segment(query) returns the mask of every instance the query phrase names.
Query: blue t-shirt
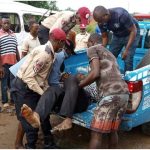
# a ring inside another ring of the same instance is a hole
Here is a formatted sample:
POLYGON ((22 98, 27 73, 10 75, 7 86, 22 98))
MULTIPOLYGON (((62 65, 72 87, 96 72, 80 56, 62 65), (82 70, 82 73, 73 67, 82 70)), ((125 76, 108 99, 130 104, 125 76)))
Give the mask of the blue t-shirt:
POLYGON ((101 31, 98 25, 96 25, 95 32, 96 33, 100 34, 101 36, 101 31))
POLYGON ((100 25, 99 26, 102 33, 105 32, 109 31, 113 31, 113 34, 118 37, 125 37, 129 35, 130 33, 130 31, 128 29, 135 24, 137 28, 139 28, 137 20, 134 18, 123 8, 117 7, 119 8, 116 8, 108 9, 110 13, 111 16, 109 21, 106 24, 100 25))
POLYGON ((48 78, 48 84, 51 85, 58 85, 59 83, 59 82, 61 75, 60 69, 62 64, 66 57, 67 57, 65 52, 63 51, 62 51, 58 53, 54 53, 56 54, 56 58, 54 62, 53 66, 48 78))

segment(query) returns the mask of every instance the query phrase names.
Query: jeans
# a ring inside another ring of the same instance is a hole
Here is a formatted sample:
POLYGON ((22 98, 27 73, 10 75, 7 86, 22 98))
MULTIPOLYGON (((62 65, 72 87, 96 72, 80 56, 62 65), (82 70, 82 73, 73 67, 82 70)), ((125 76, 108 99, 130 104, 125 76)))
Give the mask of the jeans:
MULTIPOLYGON (((140 30, 138 27, 136 37, 134 41, 129 49, 128 55, 124 61, 125 63, 124 74, 127 71, 132 71, 133 69, 133 59, 135 52, 136 49, 138 45, 140 38, 140 30)), ((121 53, 123 47, 127 45, 129 37, 130 36, 122 37, 118 37, 114 35, 113 34, 113 38, 112 41, 110 45, 110 50, 115 57, 117 58, 120 53, 121 53)))
MULTIPOLYGON (((7 91, 9 87, 10 90, 11 86, 12 83, 11 83, 14 78, 14 77, 9 70, 9 69, 12 65, 5 64, 4 66, 3 64, 4 69, 4 73, 5 71, 4 76, 1 80, 1 86, 2 98, 2 102, 3 104, 8 102, 8 96, 7 91)), ((10 96, 12 103, 13 101, 12 94, 10 92, 10 96)))

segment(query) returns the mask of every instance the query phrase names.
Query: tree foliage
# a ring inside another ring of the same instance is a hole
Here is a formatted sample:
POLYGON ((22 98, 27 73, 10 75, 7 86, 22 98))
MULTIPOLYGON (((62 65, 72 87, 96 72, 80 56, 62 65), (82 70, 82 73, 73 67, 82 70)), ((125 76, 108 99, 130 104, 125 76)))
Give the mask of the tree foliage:
POLYGON ((76 11, 70 7, 69 7, 64 10, 71 11, 76 11))
POLYGON ((56 5, 56 1, 49 1, 51 2, 45 1, 17 1, 19 2, 27 4, 35 7, 48 9, 51 10, 59 10, 57 6, 56 5))

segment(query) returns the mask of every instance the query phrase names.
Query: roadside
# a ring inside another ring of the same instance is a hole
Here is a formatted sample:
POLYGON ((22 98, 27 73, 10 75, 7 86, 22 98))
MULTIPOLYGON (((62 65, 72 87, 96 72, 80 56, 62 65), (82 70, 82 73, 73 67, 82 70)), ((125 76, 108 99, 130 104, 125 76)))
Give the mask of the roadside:
MULTIPOLYGON (((87 148, 88 146, 89 141, 90 137, 90 130, 86 129, 76 125, 74 125, 74 127, 70 130, 57 134, 55 137, 57 144, 63 148, 71 148, 78 149, 87 148)), ((14 142, 16 134, 17 126, 18 120, 17 122, 16 116, 12 113, 0 113, 0 140, 0 149, 10 149, 14 148, 14 142)), ((129 132, 125 132, 121 131, 119 133, 119 143, 118 148, 122 148, 126 149, 130 148, 130 149, 134 148, 135 149, 149 149, 150 147, 150 136, 147 136, 142 133, 140 129, 140 127, 138 127, 129 132)), ((61 121, 58 117, 53 115, 51 118, 51 120, 53 123, 53 125, 57 124, 61 121)), ((38 144, 38 148, 42 148, 42 140, 39 140, 38 144)), ((105 146, 105 142, 103 142, 103 147, 106 148, 105 146)))

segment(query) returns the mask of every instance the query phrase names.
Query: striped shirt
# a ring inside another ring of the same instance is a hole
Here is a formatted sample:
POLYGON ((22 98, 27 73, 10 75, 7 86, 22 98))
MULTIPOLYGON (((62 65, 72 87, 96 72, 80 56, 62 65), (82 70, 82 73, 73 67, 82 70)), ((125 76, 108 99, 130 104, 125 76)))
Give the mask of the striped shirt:
POLYGON ((5 32, 2 28, 0 31, 0 53, 2 64, 2 65, 7 64, 13 65, 14 64, 18 61, 16 59, 17 45, 17 40, 15 35, 10 29, 9 32, 5 32))

